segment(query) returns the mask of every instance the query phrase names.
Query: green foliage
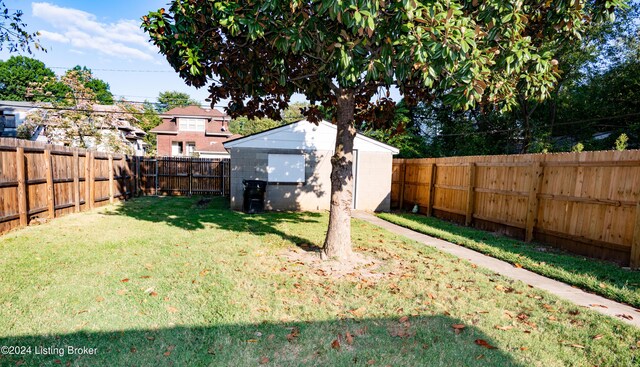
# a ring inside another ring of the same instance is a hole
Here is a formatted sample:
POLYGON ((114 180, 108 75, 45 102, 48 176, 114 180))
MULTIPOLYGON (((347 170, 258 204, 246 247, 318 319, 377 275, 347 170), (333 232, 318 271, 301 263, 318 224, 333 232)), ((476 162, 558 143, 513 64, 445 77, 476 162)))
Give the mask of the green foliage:
POLYGON ((571 149, 572 152, 578 152, 578 153, 583 151, 584 149, 584 144, 580 142, 579 142, 574 145, 573 146, 571 149))
POLYGON ((623 133, 616 139, 615 144, 615 149, 619 151, 623 151, 627 149, 628 145, 628 141, 629 139, 627 135, 628 134, 623 133))
MULTIPOLYGON (((31 83, 42 83, 48 77, 55 77, 55 73, 44 65, 41 61, 23 56, 13 56, 5 61, 0 61, 0 100, 23 101, 27 100, 26 93, 27 89, 31 83)), ((40 95, 35 95, 28 99, 35 101, 50 101, 64 96, 69 90, 61 83, 50 84, 40 95)))
POLYGON ((363 127, 363 133, 367 136, 395 147, 399 149, 400 153, 394 157, 399 158, 418 158, 427 156, 427 148, 425 141, 421 135, 420 127, 415 124, 405 103, 402 101, 395 107, 395 115, 390 127, 383 129, 377 129, 366 124, 363 127))
POLYGON ((250 119, 246 117, 237 117, 239 118, 232 119, 229 124, 229 129, 232 133, 246 136, 260 132, 280 126, 286 123, 283 121, 278 121, 267 118, 262 118, 250 119))
POLYGON ((192 105, 196 105, 198 106, 201 104, 196 100, 191 98, 187 93, 176 91, 167 91, 163 92, 160 92, 157 100, 161 107, 157 108, 160 113, 165 112, 176 107, 184 107, 192 105))
POLYGON ((232 133, 245 136, 257 133, 303 119, 304 117, 302 113, 303 109, 308 108, 308 104, 299 102, 292 104, 287 108, 281 112, 281 120, 275 120, 268 118, 258 118, 250 119, 246 117, 239 117, 232 120, 229 124, 229 128, 232 133))
POLYGON ((303 93, 310 101, 336 105, 337 88, 354 94, 362 102, 357 109, 356 121, 364 122, 371 98, 381 87, 397 86, 410 102, 439 94, 447 105, 470 108, 482 100, 514 106, 518 95, 534 99, 547 97, 558 77, 557 61, 548 45, 581 37, 590 23, 586 19, 597 20, 611 16, 613 11, 626 1, 616 0, 603 3, 594 1, 527 3, 517 6, 498 0, 458 3, 441 0, 432 2, 382 1, 249 2, 219 1, 214 3, 173 0, 168 11, 162 8, 143 17, 143 27, 171 64, 189 84, 200 87, 210 83, 211 101, 229 98, 231 116, 268 117, 277 119, 278 112, 285 107, 293 93, 303 93))
POLYGON ((46 51, 40 44, 37 38, 38 32, 30 33, 26 30, 27 25, 22 19, 23 12, 19 9, 12 9, 7 7, 4 1, 0 1, 0 52, 6 45, 10 53, 21 51, 32 54, 31 45, 33 45, 36 50, 46 51))
POLYGON ((109 84, 102 80, 94 77, 91 69, 77 65, 72 69, 66 72, 68 73, 71 71, 82 72, 83 78, 83 82, 85 86, 93 91, 95 95, 96 100, 99 104, 110 105, 114 103, 113 95, 110 91, 110 87, 109 84))

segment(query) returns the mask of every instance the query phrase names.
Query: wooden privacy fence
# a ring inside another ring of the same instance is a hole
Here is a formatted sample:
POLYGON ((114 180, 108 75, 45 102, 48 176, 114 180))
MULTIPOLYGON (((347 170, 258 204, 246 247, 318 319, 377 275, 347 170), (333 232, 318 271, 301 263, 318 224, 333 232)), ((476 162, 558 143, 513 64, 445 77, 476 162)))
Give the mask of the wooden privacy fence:
POLYGON ((420 212, 483 229, 500 232, 529 241, 535 239, 582 255, 616 261, 636 268, 640 267, 640 150, 628 151, 606 151, 573 153, 459 157, 416 159, 394 159, 391 197, 393 208, 411 209, 417 203, 420 212))
POLYGON ((25 226, 34 219, 50 219, 73 212, 85 211, 106 204, 140 195, 170 194, 185 195, 197 194, 210 195, 228 195, 229 159, 167 158, 150 158, 134 157, 118 154, 110 154, 7 138, 0 138, 0 234, 13 228, 25 226))
POLYGON ((217 159, 170 157, 158 157, 156 158, 142 158, 139 162, 139 168, 142 192, 146 195, 190 195, 194 194, 201 195, 228 195, 229 191, 230 166, 229 159, 217 159))

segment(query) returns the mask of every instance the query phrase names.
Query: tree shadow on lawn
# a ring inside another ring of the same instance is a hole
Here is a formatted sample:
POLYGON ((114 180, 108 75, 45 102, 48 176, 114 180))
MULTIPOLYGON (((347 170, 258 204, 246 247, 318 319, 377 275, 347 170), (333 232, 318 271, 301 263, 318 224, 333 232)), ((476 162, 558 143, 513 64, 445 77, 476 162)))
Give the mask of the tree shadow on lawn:
POLYGON ((451 326, 463 322, 444 315, 411 317, 406 321, 396 318, 382 318, 335 320, 306 322, 247 324, 243 325, 179 326, 166 328, 101 332, 80 332, 59 335, 51 334, 0 338, 0 346, 14 346, 31 347, 31 352, 24 354, 0 354, 0 366, 56 366, 249 366, 262 364, 276 366, 365 366, 369 365, 416 366, 519 366, 507 352, 478 345, 477 340, 487 341, 487 347, 496 343, 473 326, 467 326, 458 335, 451 326), (68 346, 79 348, 97 348, 94 355, 69 354, 68 346), (36 354, 36 347, 45 348, 53 355, 36 354), (353 337, 347 341, 347 331, 353 337), (339 339, 339 348, 334 342, 339 339))
POLYGON ((105 215, 121 215, 155 223, 164 223, 171 226, 191 231, 215 227, 226 230, 261 235, 274 234, 292 242, 302 249, 309 252, 319 252, 320 248, 314 244, 313 240, 289 234, 277 229, 276 225, 284 223, 298 224, 303 223, 318 223, 323 214, 316 212, 267 212, 260 214, 248 214, 230 210, 227 197, 142 197, 122 204, 115 209, 104 212, 105 215))

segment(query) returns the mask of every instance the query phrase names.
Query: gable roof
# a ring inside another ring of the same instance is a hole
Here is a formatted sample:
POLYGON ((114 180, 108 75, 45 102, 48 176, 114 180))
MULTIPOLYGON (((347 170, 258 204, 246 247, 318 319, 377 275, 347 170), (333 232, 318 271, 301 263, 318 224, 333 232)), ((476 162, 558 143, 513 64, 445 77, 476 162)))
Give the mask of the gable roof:
POLYGON ((214 109, 203 108, 195 105, 183 107, 175 107, 167 111, 161 115, 164 118, 187 117, 198 117, 221 118, 227 118, 228 116, 224 113, 214 108, 214 109))
POLYGON ((229 136, 232 134, 228 131, 228 126, 225 127, 224 121, 229 121, 229 116, 215 109, 205 109, 199 106, 187 106, 185 107, 176 107, 168 111, 161 115, 162 123, 149 131, 152 133, 161 134, 178 134, 179 130, 179 127, 177 123, 177 118, 204 118, 208 121, 205 126, 205 135, 212 136, 216 135, 229 136))
MULTIPOLYGON (((317 125, 310 123, 308 120, 304 119, 243 137, 227 140, 224 144, 225 148, 244 147, 266 148, 271 147, 276 148, 284 144, 283 148, 306 149, 333 150, 335 146, 335 139, 337 126, 325 120, 321 120, 317 125)), ((368 150, 388 151, 395 155, 400 151, 396 148, 368 137, 360 133, 357 133, 354 142, 354 148, 368 150)))

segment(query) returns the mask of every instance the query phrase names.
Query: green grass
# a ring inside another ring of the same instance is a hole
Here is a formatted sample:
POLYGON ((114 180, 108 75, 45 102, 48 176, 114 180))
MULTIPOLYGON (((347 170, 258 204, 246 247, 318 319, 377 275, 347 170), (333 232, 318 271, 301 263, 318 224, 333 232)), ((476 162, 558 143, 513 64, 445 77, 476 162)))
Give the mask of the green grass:
POLYGON ((499 235, 467 227, 464 227, 432 217, 405 213, 400 214, 380 213, 379 217, 395 224, 435 237, 469 248, 513 264, 518 264, 524 268, 534 272, 600 295, 613 300, 626 303, 640 309, 640 272, 623 268, 611 263, 566 253, 541 244, 527 243, 499 235))
POLYGON ((47 224, 12 232, 0 238, 0 346, 31 346, 31 355, 0 355, 0 366, 159 366, 258 366, 355 366, 638 366, 639 329, 560 299, 361 221, 353 220, 354 250, 378 263, 338 273, 339 265, 309 262, 322 242, 327 224, 326 213, 270 213, 252 216, 229 211, 221 199, 199 205, 196 198, 143 198, 124 204, 64 217, 47 224), (97 348, 96 355, 35 355, 35 346, 97 348), (497 348, 490 349, 475 344, 480 339, 497 348), (454 324, 464 324, 464 329, 456 334, 454 324), (340 339, 340 349, 332 348, 332 341, 340 339), (354 337, 350 344, 346 337, 347 332, 354 337))

